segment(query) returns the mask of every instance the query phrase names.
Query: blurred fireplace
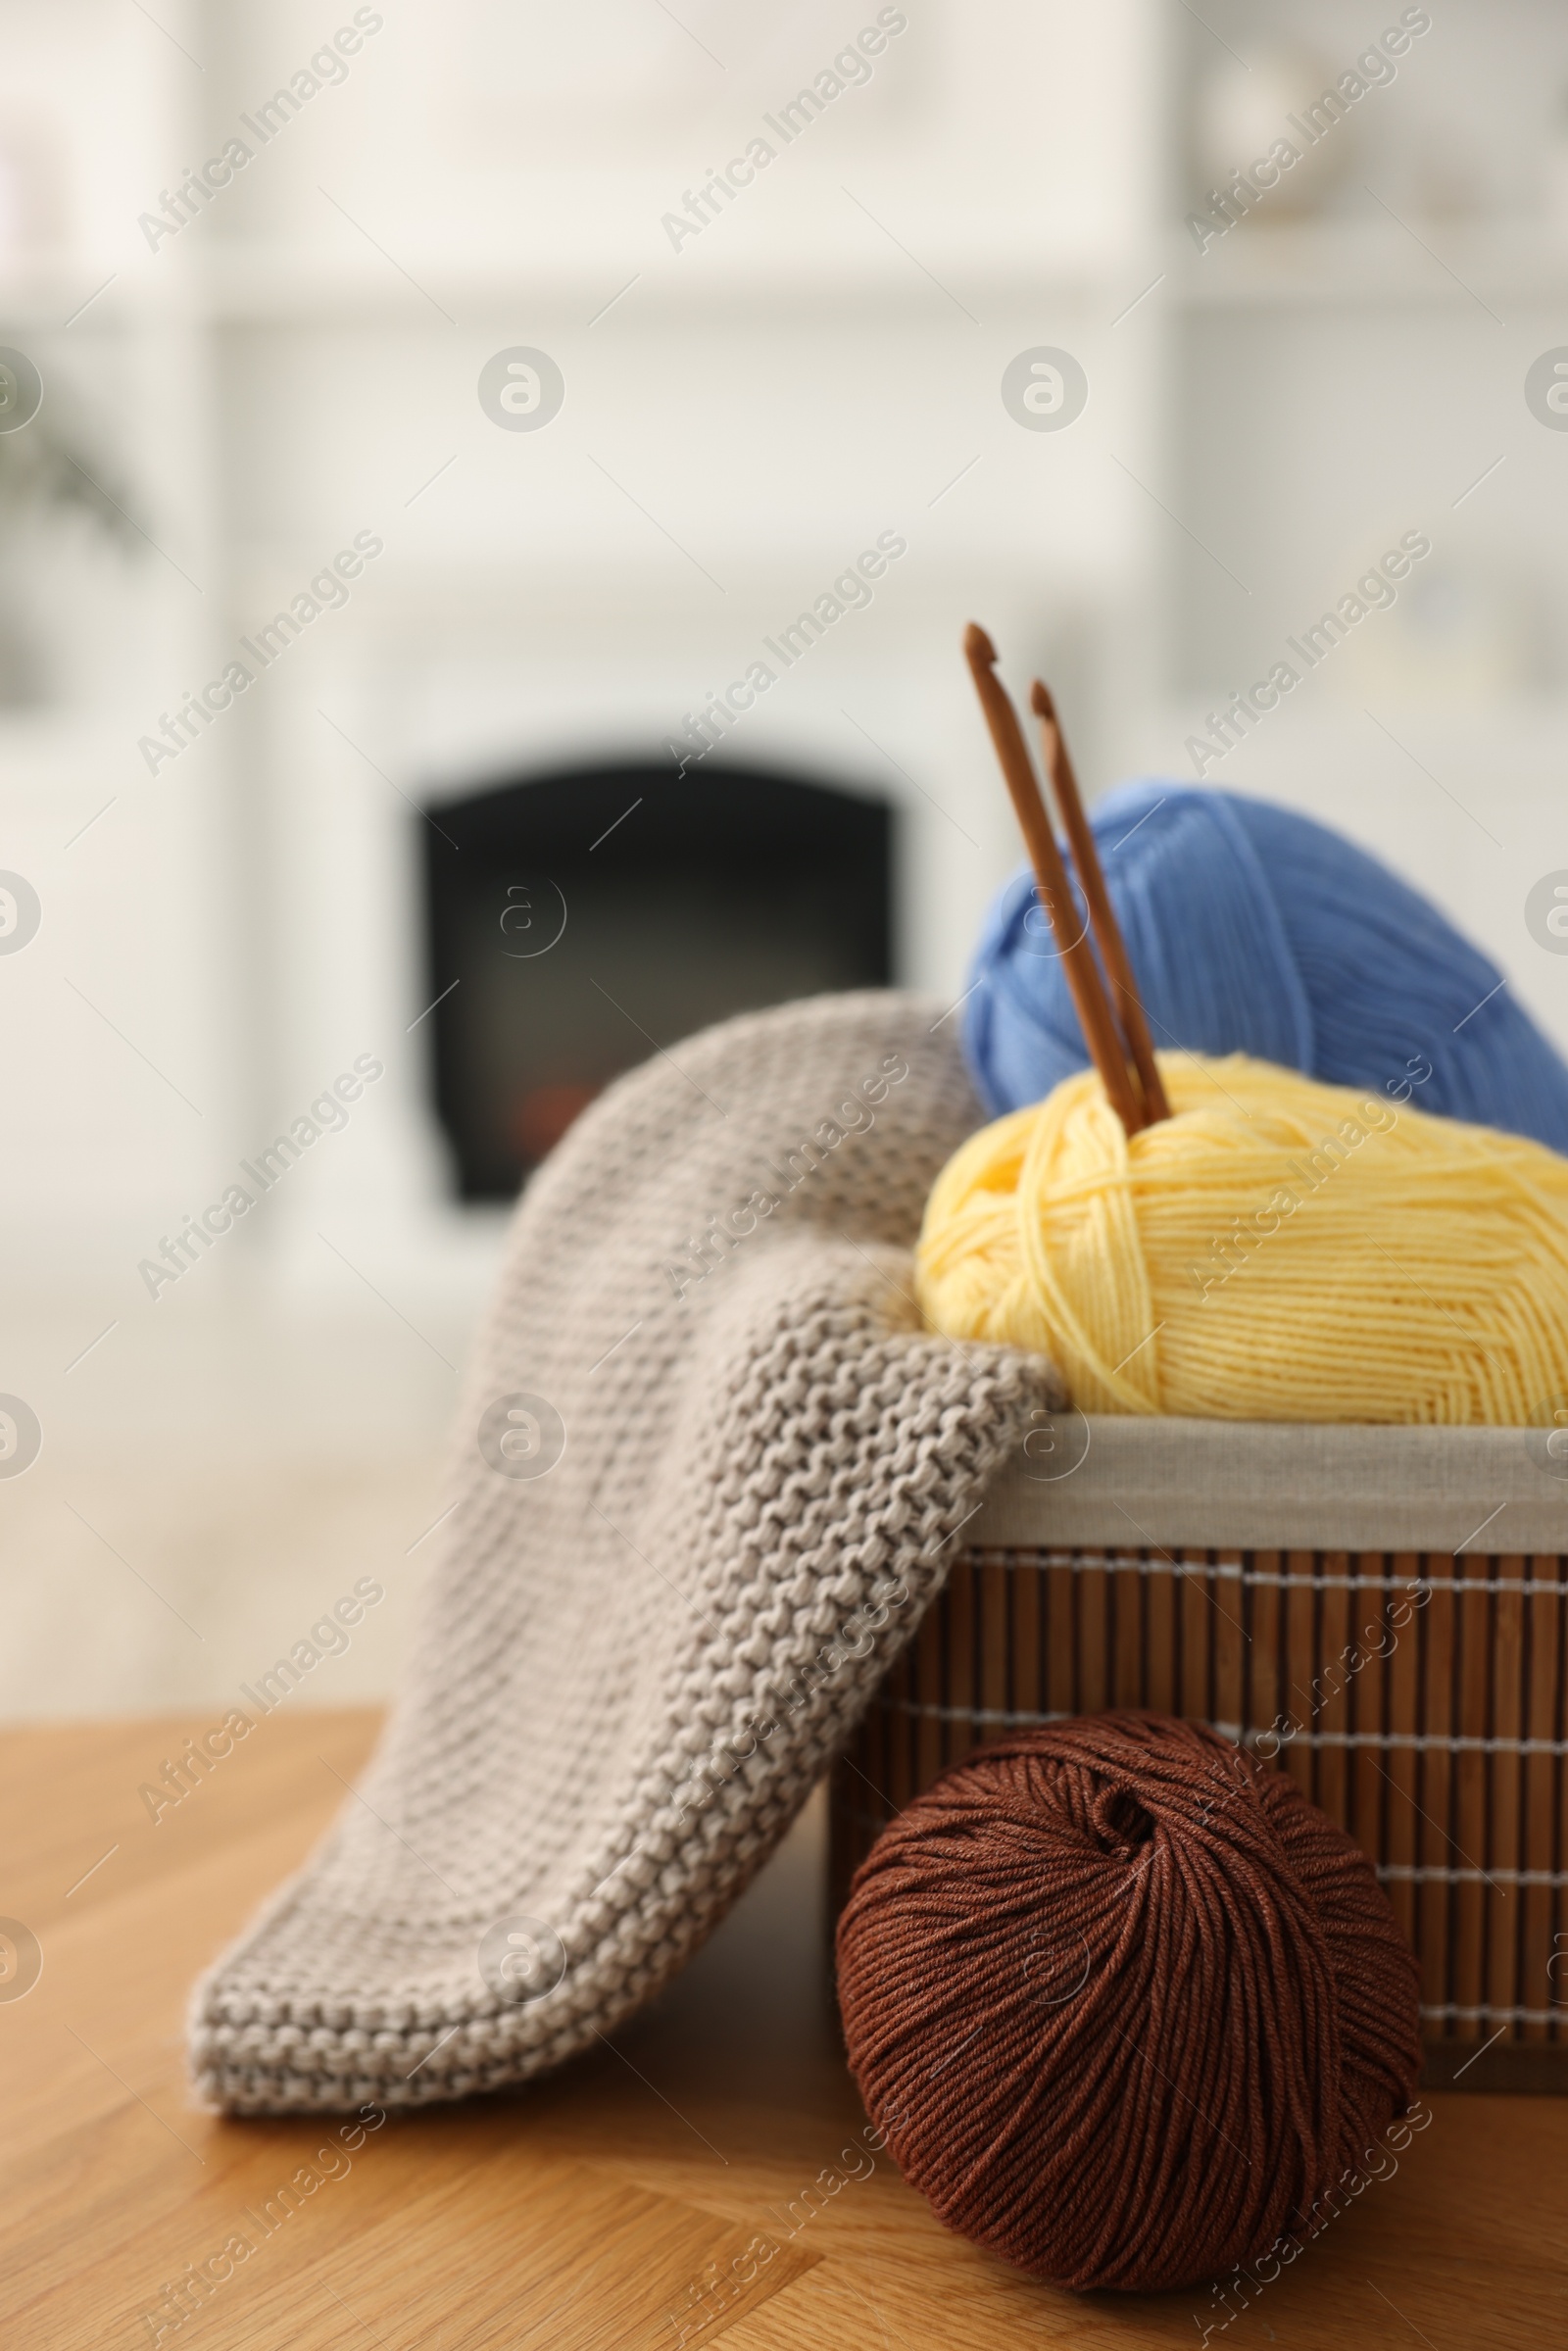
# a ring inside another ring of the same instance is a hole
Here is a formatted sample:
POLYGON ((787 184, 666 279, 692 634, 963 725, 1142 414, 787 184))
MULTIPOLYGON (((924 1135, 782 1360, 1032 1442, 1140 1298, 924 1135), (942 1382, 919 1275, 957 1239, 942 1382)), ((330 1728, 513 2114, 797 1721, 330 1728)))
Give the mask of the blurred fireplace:
POLYGON ((893 815, 887 803, 763 771, 706 767, 674 781, 667 766, 583 769, 513 781, 433 808, 421 825, 426 929, 434 1102, 465 1200, 509 1200, 588 1101, 613 1076, 716 1019, 800 996, 889 982, 893 815))

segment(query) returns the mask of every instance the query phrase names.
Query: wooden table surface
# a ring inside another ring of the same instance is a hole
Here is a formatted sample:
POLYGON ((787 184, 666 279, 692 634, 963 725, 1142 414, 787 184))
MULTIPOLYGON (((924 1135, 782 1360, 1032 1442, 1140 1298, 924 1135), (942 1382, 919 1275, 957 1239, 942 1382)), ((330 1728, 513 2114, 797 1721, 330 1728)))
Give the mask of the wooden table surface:
POLYGON ((372 1715, 280 1714, 155 1828, 136 1793, 198 1722, 15 1731, 0 1738, 0 1910, 38 1937, 43 1973, 24 1997, 0 1998, 3 2200, 10 2241, 0 2285, 0 2345, 14 2351, 104 2351, 160 2341, 187 2351, 605 2351, 724 2342, 725 2351, 1130 2346, 1259 2345, 1480 2351, 1568 2341, 1568 2100, 1445 2094, 1400 2163, 1230 2323, 1205 2290, 1156 2298, 1074 2297, 1033 2283, 945 2232, 882 2156, 845 2153, 865 2122, 836 2044, 822 1960, 820 1818, 809 1819, 706 1950, 652 2010, 555 2080, 510 2097, 391 2117, 357 2149, 317 2161, 330 2123, 224 2121, 194 2108, 184 2079, 180 2027, 190 1981, 325 1827, 374 1737, 372 1715), (257 2246, 176 2329, 164 2287, 249 2229, 257 2246), (269 2238, 247 2219, 304 2163, 321 2182, 269 2238), (825 2169, 846 2182, 830 2197, 801 2201, 825 2169))

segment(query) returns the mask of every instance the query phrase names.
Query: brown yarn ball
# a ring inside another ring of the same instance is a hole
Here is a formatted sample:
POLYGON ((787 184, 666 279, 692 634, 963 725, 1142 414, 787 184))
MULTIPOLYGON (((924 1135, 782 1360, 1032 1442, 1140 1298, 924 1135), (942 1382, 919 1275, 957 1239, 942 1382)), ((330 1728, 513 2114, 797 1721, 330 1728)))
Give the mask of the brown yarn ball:
POLYGON ((1313 2208, 1413 2101, 1420 2059, 1417 1969, 1367 1858, 1289 1779, 1198 1724, 1118 1712, 1049 1725, 977 1751, 948 1772, 888 1826, 857 1875, 836 1934, 839 1992, 852 2072, 903 2173, 949 2226, 1032 2274, 1067 2286, 1150 2291, 1200 2283, 1315 2226, 1313 2208))

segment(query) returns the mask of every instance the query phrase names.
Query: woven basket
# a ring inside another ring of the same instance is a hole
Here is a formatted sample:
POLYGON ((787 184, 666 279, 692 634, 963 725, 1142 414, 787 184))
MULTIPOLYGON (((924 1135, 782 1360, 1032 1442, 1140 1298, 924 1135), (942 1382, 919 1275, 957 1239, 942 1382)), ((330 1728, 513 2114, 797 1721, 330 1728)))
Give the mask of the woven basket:
POLYGON ((1421 1964, 1429 2084, 1568 2090, 1568 1481, 1543 1431, 1312 1428, 1061 1416, 1039 1427, 966 1531, 945 1589, 895 1661, 833 1777, 832 1837, 835 1910, 881 1826, 958 1756, 1016 1728, 1110 1707, 1146 1707, 1204 1722, 1283 1767, 1367 1852, 1421 1964))

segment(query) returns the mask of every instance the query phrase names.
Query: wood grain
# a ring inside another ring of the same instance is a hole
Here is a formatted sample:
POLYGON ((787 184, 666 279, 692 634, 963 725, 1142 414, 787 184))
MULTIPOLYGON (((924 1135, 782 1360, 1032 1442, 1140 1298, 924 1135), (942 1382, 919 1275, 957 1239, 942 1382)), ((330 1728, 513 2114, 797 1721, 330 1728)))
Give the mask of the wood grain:
POLYGON ((657 2007, 561 2077, 518 2095, 390 2119, 352 2153, 317 2160, 335 2135, 330 2121, 231 2123, 194 2109, 184 2085, 180 2024, 191 1979, 326 1827, 374 1734, 368 1714, 277 1716, 156 1828, 135 1791, 199 1723, 153 1721, 0 1737, 0 1908, 39 1936, 44 1973, 26 1997, 0 2002, 1 2173, 10 2246, 0 2289, 0 2341, 8 2351, 107 2351, 159 2341, 194 2351, 669 2351, 723 2342, 727 2351, 1009 2351, 1009 2346, 1155 2346, 1278 2343, 1317 2351, 1428 2343, 1442 2351, 1500 2351, 1568 2337, 1568 2251, 1560 2219, 1568 2157, 1568 2101, 1439 2095, 1395 2178, 1377 2183, 1228 2326, 1207 2291, 1155 2298, 1071 2297, 1035 2284, 947 2234, 861 2135, 867 2126, 838 2050, 822 1962, 820 1814, 805 1828, 657 2007), (166 2283, 248 2230, 256 2247, 178 2327, 152 2323, 166 2283), (321 2181, 266 2236, 253 2218, 303 2164, 321 2181))

